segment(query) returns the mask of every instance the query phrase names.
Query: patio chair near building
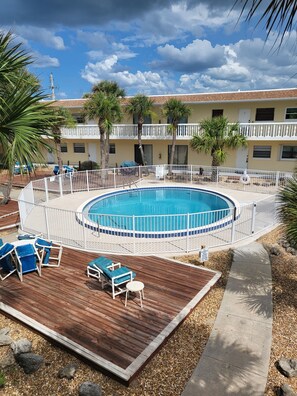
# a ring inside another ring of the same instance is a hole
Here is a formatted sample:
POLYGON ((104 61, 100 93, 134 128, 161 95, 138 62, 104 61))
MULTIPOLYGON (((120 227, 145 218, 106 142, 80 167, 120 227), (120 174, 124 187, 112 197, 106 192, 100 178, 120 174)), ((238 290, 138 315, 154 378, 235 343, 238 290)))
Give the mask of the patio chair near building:
POLYGON ((19 277, 22 282, 23 280, 23 275, 37 270, 38 275, 41 276, 41 267, 40 265, 41 259, 36 247, 31 243, 26 244, 15 247, 16 261, 16 269, 19 277))
MULTIPOLYGON (((1 281, 5 279, 15 272, 16 268, 13 255, 15 248, 12 244, 8 243, 4 243, 0 248, 0 271, 1 269, 0 277, 1 281)), ((1 240, 3 243, 2 239, 1 240)))
POLYGON ((127 282, 132 281, 137 275, 127 267, 121 265, 121 263, 114 263, 109 259, 103 256, 93 260, 88 264, 87 269, 87 275, 97 278, 101 282, 102 290, 107 285, 111 286, 113 300, 116 295, 126 292, 125 286, 127 282))
POLYGON ((61 244, 55 243, 39 237, 37 237, 35 241, 35 246, 38 251, 40 256, 41 266, 50 267, 59 267, 61 262, 63 248, 61 244))

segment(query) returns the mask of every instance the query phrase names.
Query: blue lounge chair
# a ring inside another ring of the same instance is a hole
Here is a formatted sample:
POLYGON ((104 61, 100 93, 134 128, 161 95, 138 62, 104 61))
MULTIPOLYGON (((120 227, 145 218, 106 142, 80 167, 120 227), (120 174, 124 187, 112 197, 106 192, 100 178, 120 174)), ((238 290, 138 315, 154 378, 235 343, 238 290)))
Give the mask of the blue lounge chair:
POLYGON ((15 248, 12 244, 8 243, 4 243, 0 248, 0 266, 1 270, 0 279, 3 280, 5 279, 16 271, 13 254, 15 248))
POLYGON ((37 271, 38 275, 41 276, 41 268, 40 261, 41 263, 41 258, 37 250, 33 244, 28 244, 17 246, 15 250, 17 260, 16 267, 18 275, 21 281, 23 281, 23 274, 25 274, 33 271, 37 271))
POLYGON ((62 254, 63 246, 57 243, 53 244, 53 242, 44 239, 39 237, 37 237, 35 242, 35 246, 39 252, 41 259, 41 266, 54 267, 59 267, 60 265, 62 254))
POLYGON ((110 285, 112 289, 112 295, 113 299, 114 299, 116 295, 126 292, 126 290, 125 285, 136 277, 136 274, 133 272, 127 267, 121 267, 113 270, 108 268, 103 269, 103 275, 101 278, 101 282, 102 290, 105 286, 106 285, 110 285))
POLYGON ((87 276, 89 277, 93 277, 99 280, 100 280, 101 275, 103 268, 108 268, 116 266, 120 266, 120 263, 115 264, 112 260, 107 258, 103 256, 96 258, 87 264, 87 276))
POLYGON ((122 267, 120 263, 115 263, 110 259, 102 256, 93 260, 88 264, 87 269, 87 275, 98 279, 101 283, 102 289, 108 284, 112 289, 112 296, 114 300, 115 296, 126 291, 124 286, 127 282, 131 281, 135 278, 136 274, 126 267, 122 267))

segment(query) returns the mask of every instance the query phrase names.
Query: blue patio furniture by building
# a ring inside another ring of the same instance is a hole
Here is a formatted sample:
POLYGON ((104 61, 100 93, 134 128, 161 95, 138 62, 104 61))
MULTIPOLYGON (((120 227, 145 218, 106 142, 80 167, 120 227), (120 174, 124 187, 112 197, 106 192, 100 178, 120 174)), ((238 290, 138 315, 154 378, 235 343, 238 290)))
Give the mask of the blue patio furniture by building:
MULTIPOLYGON (((75 169, 72 167, 68 165, 63 165, 63 171, 65 174, 72 175, 74 173, 75 169)), ((54 175, 58 175, 60 174, 60 170, 58 165, 55 165, 53 169, 53 171, 54 175)))
POLYGON ((40 265, 41 259, 39 254, 33 243, 28 243, 28 244, 17 246, 15 250, 17 262, 16 263, 16 267, 18 275, 21 281, 23 281, 23 275, 30 272, 37 271, 38 275, 41 276, 41 263, 40 265))
POLYGON ((4 243, 0 248, 0 264, 1 272, 0 277, 1 281, 5 279, 15 272, 16 270, 16 266, 15 266, 13 253, 15 249, 13 245, 9 243, 4 243))
POLYGON ((134 161, 123 161, 120 165, 120 171, 122 175, 136 175, 138 171, 138 164, 134 161))

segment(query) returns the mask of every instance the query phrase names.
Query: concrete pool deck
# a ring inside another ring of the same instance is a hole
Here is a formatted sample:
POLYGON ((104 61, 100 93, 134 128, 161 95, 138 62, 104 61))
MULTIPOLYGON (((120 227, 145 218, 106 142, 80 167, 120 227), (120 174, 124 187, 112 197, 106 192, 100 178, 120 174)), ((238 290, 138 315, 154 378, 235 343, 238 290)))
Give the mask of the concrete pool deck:
MULTIPOLYGON (((119 254, 155 254, 162 255, 183 254, 198 251, 202 244, 212 248, 230 245, 231 227, 223 227, 213 231, 196 235, 187 235, 168 238, 135 238, 127 236, 115 236, 89 229, 79 224, 74 213, 87 201, 98 196, 119 190, 117 189, 100 190, 77 192, 70 194, 66 194, 61 197, 55 197, 47 202, 42 202, 31 211, 26 218, 24 226, 25 232, 46 234, 51 239, 62 242, 70 247, 97 252, 107 252, 119 254)), ((267 230, 273 222, 273 203, 274 195, 255 192, 242 191, 212 186, 195 186, 195 187, 219 193, 236 200, 240 205, 244 206, 240 220, 235 223, 234 241, 248 238, 251 234, 253 202, 258 203, 254 234, 260 235, 262 230, 267 230), (269 199, 268 205, 265 199, 269 199)), ((138 183, 138 187, 153 187, 167 185, 171 187, 189 187, 189 184, 175 183, 160 183, 143 181, 138 183)), ((43 192, 34 191, 35 195, 39 193, 44 196, 43 192)))

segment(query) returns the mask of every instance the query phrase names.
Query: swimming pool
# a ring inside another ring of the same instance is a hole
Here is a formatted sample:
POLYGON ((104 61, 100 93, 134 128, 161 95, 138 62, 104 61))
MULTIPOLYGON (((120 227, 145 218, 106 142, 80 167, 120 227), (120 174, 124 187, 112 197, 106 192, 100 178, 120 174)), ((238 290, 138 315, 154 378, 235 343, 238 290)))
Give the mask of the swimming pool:
POLYGON ((89 228, 102 232, 116 235, 142 237, 164 237, 190 235, 205 232, 225 226, 232 221, 235 204, 229 197, 210 191, 195 188, 179 187, 151 187, 117 191, 106 194, 91 200, 82 207, 83 219, 82 223, 89 228))

